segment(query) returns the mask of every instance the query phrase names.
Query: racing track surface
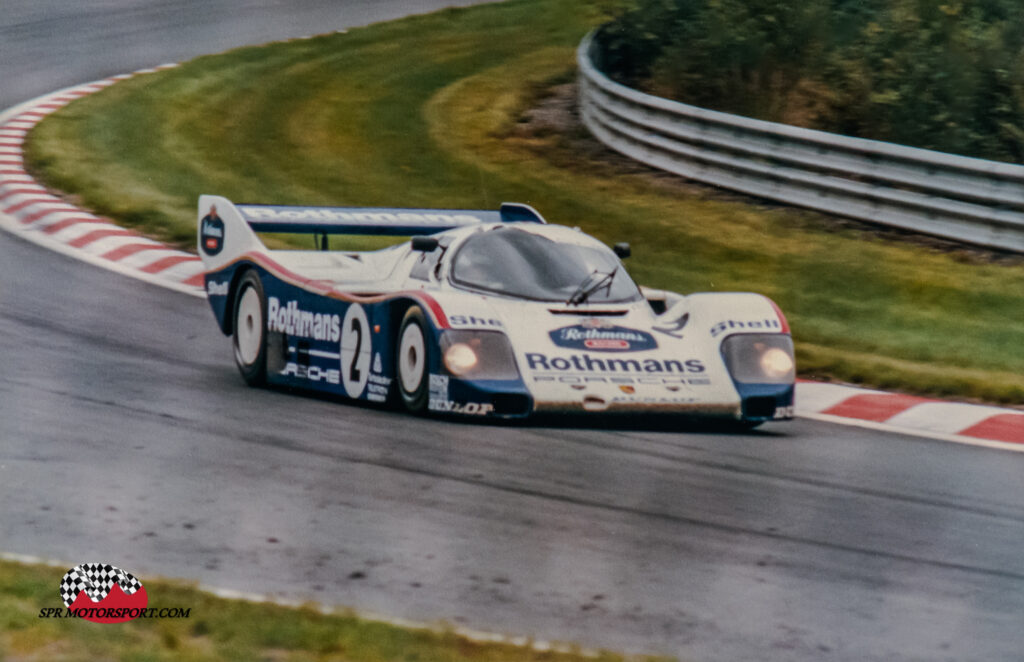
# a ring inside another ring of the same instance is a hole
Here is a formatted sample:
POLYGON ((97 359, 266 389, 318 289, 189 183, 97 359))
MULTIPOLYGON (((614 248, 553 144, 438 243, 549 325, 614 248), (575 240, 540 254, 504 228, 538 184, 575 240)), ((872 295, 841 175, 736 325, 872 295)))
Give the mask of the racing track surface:
MULTIPOLYGON (((1024 646, 1024 455, 803 421, 746 435, 591 427, 487 426, 424 419, 280 392, 244 388, 205 302, 90 267, 0 233, 0 549, 78 562, 112 562, 142 577, 163 573, 245 591, 315 599, 423 621, 442 619, 481 628, 625 649, 676 654, 688 660, 1019 660, 1024 646)), ((25 2, 0 11, 0 108, 65 85, 247 42, 323 29, 326 9, 343 3, 274 3, 264 13, 246 9, 251 3, 25 2), (114 18, 114 7, 124 8, 129 19, 114 18)), ((337 28, 386 8, 393 16, 445 2, 350 3, 337 28)))

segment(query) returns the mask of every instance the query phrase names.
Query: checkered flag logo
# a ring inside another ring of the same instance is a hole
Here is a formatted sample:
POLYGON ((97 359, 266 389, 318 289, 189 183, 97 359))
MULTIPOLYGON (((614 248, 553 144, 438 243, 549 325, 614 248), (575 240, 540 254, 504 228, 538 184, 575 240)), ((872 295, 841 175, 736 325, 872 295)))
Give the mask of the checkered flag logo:
POLYGON ((142 588, 142 584, 131 574, 119 568, 108 564, 94 563, 86 563, 77 566, 69 570, 63 577, 60 587, 60 594, 65 605, 70 608, 80 593, 84 590, 93 603, 99 603, 106 598, 115 584, 119 585, 126 595, 132 595, 142 588))

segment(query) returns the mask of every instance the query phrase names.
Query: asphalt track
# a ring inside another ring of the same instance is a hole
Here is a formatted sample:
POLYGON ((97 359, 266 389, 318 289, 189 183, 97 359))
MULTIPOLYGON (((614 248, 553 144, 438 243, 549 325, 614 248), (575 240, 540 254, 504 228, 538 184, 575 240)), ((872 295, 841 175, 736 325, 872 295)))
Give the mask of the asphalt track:
MULTIPOLYGON (((112 562, 137 574, 193 578, 217 586, 345 605, 420 621, 444 620, 483 629, 703 660, 1020 660, 1024 646, 1024 455, 804 421, 745 435, 573 425, 487 426, 423 419, 293 394, 244 388, 204 302, 76 262, 0 233, 0 550, 68 560, 112 562)), ((59 87, 246 43, 316 32, 426 9, 449 2, 5 2, 0 15, 0 108, 59 87)))

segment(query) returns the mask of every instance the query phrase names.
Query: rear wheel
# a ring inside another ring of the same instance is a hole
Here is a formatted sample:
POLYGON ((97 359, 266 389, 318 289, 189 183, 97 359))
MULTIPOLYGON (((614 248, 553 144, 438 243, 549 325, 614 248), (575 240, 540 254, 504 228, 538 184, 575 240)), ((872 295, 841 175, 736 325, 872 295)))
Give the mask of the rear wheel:
POLYGON ((260 279, 254 271, 248 271, 239 283, 234 302, 233 331, 233 343, 235 362, 245 382, 251 386, 261 386, 266 383, 267 369, 266 370, 267 340, 266 300, 260 279))
POLYGON ((396 353, 399 388, 403 403, 408 410, 417 413, 426 412, 429 396, 428 389, 429 373, 428 375, 429 353, 427 348, 426 333, 427 323, 422 310, 416 305, 408 310, 403 318, 397 342, 396 353))

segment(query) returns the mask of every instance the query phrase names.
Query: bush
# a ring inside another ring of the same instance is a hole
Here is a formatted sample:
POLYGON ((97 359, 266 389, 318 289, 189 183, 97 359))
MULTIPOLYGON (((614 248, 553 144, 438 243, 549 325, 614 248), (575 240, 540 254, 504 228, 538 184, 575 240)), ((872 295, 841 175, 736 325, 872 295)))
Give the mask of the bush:
POLYGON ((1014 0, 983 0, 969 3, 926 0, 806 0, 797 3, 778 0, 633 0, 599 35, 603 68, 616 79, 659 95, 718 110, 846 134, 998 160, 1024 161, 1024 14, 1014 0))

